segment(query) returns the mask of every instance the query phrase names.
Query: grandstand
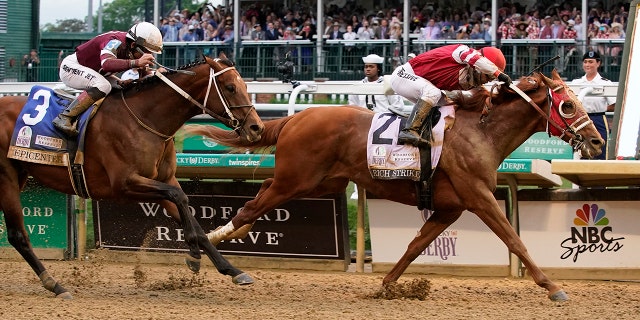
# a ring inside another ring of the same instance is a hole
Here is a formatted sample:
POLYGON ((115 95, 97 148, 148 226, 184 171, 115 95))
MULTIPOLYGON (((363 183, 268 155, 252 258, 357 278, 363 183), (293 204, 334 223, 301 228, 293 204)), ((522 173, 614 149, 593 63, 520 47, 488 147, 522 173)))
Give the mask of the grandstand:
MULTIPOLYGON (((622 52, 629 2, 590 2, 587 10, 581 9, 582 4, 577 1, 566 1, 560 4, 550 1, 523 1, 519 2, 499 1, 495 4, 497 15, 490 14, 494 5, 487 1, 450 1, 445 4, 440 1, 411 1, 407 16, 403 13, 403 1, 352 1, 334 0, 324 2, 324 8, 319 15, 315 2, 301 1, 287 7, 283 1, 259 2, 241 1, 238 14, 232 12, 231 8, 204 6, 196 10, 170 10, 177 5, 171 1, 164 1, 159 27, 175 18, 180 32, 190 25, 196 26, 196 32, 206 20, 212 25, 224 26, 223 19, 240 17, 231 24, 237 35, 234 41, 202 31, 204 41, 188 42, 178 40, 166 42, 166 51, 158 58, 164 65, 176 67, 187 63, 200 54, 214 56, 223 51, 235 60, 242 75, 249 80, 278 80, 277 65, 283 62, 288 52, 295 65, 294 78, 300 80, 326 79, 331 80, 358 80, 363 77, 359 57, 374 53, 385 56, 384 73, 390 73, 394 67, 404 62, 408 52, 419 53, 434 47, 450 43, 466 43, 475 47, 498 45, 506 55, 509 66, 507 72, 513 79, 526 74, 537 64, 558 54, 562 58, 546 70, 556 67, 566 79, 576 78, 581 74, 580 57, 587 48, 598 49, 604 56, 602 75, 614 81, 618 80, 620 71, 618 62, 622 52), (555 33, 549 38, 536 36, 534 31, 519 35, 505 25, 508 21, 511 26, 533 22, 539 28, 556 20, 567 30, 571 21, 574 32, 555 33), (263 25, 263 31, 270 22, 280 34, 277 40, 250 40, 254 24, 263 25), (349 24, 357 35, 355 40, 333 39, 324 31, 336 23, 343 34, 349 24), (312 33, 305 40, 297 28, 308 24, 312 33), (433 29, 438 31, 428 39, 425 34, 430 20, 434 20, 433 29), (368 36, 359 30, 365 20, 373 31, 368 36), (382 33, 385 24, 390 29, 397 26, 402 30, 393 35, 391 31, 382 33), (288 27, 296 35, 292 39, 283 39, 288 27), (622 34, 622 38, 613 38, 614 25, 622 34), (451 34, 443 33, 446 28, 451 34), (607 32, 599 32, 603 27, 607 32)), ((0 81, 24 81, 26 77, 24 68, 20 63, 23 54, 33 47, 38 48, 42 61, 38 76, 40 82, 58 81, 57 64, 60 58, 72 52, 76 45, 91 38, 95 33, 37 33, 39 1, 20 2, 16 0, 0 1, 0 20, 4 14, 6 33, 0 33, 1 43, 12 43, 11 49, 0 45, 0 81), (20 16, 21 19, 7 19, 8 16, 20 16)))

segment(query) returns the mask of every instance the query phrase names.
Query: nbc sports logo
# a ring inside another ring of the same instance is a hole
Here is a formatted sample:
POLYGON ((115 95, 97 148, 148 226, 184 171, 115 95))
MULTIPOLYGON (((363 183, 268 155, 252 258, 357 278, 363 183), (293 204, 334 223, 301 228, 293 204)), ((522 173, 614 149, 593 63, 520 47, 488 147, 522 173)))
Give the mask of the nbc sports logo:
POLYGON ((566 250, 561 254, 561 259, 567 259, 572 258, 573 262, 577 262, 579 255, 585 253, 594 253, 615 252, 621 249, 624 245, 619 241, 624 239, 624 237, 615 238, 612 234, 614 229, 609 225, 610 221, 606 216, 606 211, 595 204, 584 204, 576 210, 576 215, 573 221, 574 226, 571 227, 571 236, 561 242, 561 247, 566 250))

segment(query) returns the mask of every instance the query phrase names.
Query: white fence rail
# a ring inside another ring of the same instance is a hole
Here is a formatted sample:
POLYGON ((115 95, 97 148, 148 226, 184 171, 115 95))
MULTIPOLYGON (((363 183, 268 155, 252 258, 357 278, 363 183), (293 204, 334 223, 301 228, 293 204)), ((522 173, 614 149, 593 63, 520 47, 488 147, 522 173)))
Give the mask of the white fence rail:
MULTIPOLYGON (((349 81, 329 81, 325 82, 301 81, 299 90, 300 98, 308 104, 314 104, 314 95, 326 95, 333 104, 345 104, 348 94, 383 94, 383 84, 367 84, 359 82, 349 81)), ((248 91, 252 96, 254 103, 258 94, 276 94, 276 100, 289 100, 291 93, 298 94, 298 90, 294 91, 293 85, 289 83, 283 83, 279 81, 267 82, 247 81, 248 91)), ((36 84, 52 88, 63 85, 59 82, 32 83, 30 82, 6 82, 0 84, 0 96, 9 95, 27 95, 32 86, 36 84)), ((595 85, 593 91, 588 95, 597 96, 616 97, 617 93, 618 83, 613 81, 611 85, 595 85)), ((284 110, 288 108, 286 104, 258 104, 256 108, 267 110, 271 109, 284 110)), ((584 86, 584 85, 577 86, 568 84, 577 95, 584 86)), ((299 108, 305 109, 304 105, 300 106, 296 106, 296 110, 299 108)))

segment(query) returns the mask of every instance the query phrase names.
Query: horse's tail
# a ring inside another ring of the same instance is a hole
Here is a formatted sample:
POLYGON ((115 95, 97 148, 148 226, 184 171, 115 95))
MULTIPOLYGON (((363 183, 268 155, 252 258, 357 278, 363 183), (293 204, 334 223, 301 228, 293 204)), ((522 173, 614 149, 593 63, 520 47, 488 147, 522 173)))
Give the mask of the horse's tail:
POLYGON ((249 142, 239 136, 236 131, 226 130, 215 126, 207 125, 184 125, 183 130, 186 135, 199 135, 207 137, 220 144, 231 147, 254 149, 262 147, 267 147, 276 145, 278 138, 278 136, 285 124, 292 119, 292 115, 287 117, 266 121, 264 123, 264 130, 260 140, 249 142))

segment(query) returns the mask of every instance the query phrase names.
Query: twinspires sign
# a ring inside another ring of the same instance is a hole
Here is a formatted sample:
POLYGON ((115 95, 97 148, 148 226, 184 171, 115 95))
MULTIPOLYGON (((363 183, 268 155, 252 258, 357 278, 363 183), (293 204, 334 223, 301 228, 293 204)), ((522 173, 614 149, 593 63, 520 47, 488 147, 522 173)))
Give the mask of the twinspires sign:
MULTIPOLYGON (((67 207, 67 195, 52 190, 36 184, 32 179, 29 179, 26 188, 21 194, 21 201, 23 208, 24 223, 31 242, 34 248, 44 248, 67 249, 68 245, 67 234, 68 230, 67 207)), ((0 247, 12 247, 9 243, 7 237, 7 230, 3 213, 0 217, 0 247)))
MULTIPOLYGON (((343 211, 344 196, 332 198, 310 199, 297 199, 284 204, 268 213, 257 221, 248 236, 241 240, 225 241, 216 246, 222 253, 261 256, 333 259, 344 259, 349 248, 345 248, 345 240, 348 236, 346 221, 346 205, 343 211)), ((94 219, 97 223, 95 231, 100 247, 118 249, 140 249, 160 251, 186 251, 183 229, 157 204, 149 202, 129 203, 99 201, 94 206, 94 219)), ((214 195, 189 195, 189 209, 203 229, 208 232, 229 222, 252 196, 214 195)))

